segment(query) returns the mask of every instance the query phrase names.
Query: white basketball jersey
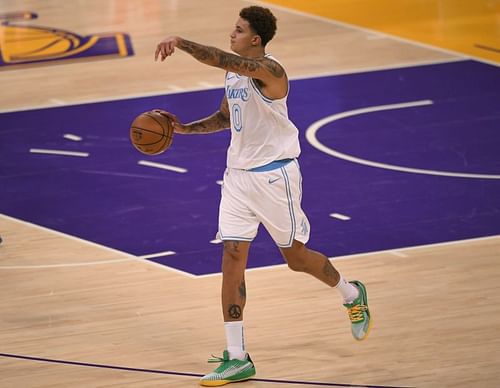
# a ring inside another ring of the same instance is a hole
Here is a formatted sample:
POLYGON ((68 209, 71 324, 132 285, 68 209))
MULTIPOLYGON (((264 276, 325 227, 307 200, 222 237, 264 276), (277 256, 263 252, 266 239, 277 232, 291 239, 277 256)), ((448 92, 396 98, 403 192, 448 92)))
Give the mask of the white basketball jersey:
MULTIPOLYGON (((225 82, 225 91, 230 111, 231 131, 231 141, 227 156, 227 167, 246 170, 262 166, 277 160, 299 157, 300 152, 300 146, 298 138, 298 128, 288 119, 287 96, 280 99, 272 100, 264 96, 259 89, 254 79, 234 73, 228 71, 225 82)), ((267 58, 274 60, 270 55, 266 55, 267 58)))

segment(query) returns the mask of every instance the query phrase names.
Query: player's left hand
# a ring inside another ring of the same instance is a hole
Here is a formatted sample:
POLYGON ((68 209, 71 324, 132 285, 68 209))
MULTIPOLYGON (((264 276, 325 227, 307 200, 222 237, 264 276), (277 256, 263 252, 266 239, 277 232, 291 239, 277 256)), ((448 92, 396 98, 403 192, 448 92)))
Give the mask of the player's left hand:
POLYGON ((172 36, 165 39, 158 44, 155 53, 155 61, 157 61, 160 54, 161 54, 161 61, 163 61, 169 56, 173 54, 175 50, 175 48, 178 42, 178 37, 174 36, 172 36))

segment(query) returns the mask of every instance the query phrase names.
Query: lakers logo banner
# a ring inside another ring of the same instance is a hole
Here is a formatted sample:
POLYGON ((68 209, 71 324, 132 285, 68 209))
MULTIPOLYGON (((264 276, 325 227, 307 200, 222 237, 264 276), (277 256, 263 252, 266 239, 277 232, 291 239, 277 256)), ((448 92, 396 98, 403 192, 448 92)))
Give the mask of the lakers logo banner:
POLYGON ((37 14, 30 12, 10 13, 0 14, 0 66, 6 66, 53 61, 96 58, 125 57, 133 55, 133 51, 129 35, 124 33, 98 34, 82 36, 75 33, 55 28, 26 25, 22 22, 37 18, 37 14))

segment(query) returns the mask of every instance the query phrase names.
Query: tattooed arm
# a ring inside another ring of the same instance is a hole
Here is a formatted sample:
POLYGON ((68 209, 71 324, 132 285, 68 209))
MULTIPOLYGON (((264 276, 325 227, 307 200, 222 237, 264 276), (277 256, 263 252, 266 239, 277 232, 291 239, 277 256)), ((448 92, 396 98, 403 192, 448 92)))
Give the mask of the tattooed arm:
POLYGON ((175 115, 165 111, 159 110, 160 113, 170 118, 173 122, 174 128, 174 132, 185 134, 203 134, 221 131, 230 127, 230 118, 228 105, 226 97, 224 97, 221 103, 219 110, 215 112, 211 115, 203 119, 192 122, 188 124, 182 124, 175 115))
POLYGON ((268 97, 275 98, 283 97, 283 89, 286 92, 288 85, 286 74, 282 66, 275 61, 267 58, 247 58, 226 52, 217 48, 206 46, 175 36, 166 39, 159 43, 155 53, 155 61, 161 54, 161 62, 174 53, 176 47, 186 52, 202 63, 253 78, 260 81, 260 86, 268 90, 269 94, 268 97))

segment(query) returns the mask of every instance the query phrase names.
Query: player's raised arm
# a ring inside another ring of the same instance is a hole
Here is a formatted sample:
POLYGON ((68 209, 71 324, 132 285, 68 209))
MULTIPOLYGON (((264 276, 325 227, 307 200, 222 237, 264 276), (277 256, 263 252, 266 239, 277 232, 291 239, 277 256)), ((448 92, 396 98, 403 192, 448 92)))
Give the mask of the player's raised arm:
POLYGON ((265 49, 266 45, 273 37, 276 31, 276 19, 269 10, 256 9, 258 7, 248 7, 241 10, 239 17, 230 36, 230 48, 235 54, 224 51, 215 47, 207 46, 176 36, 168 37, 158 44, 155 53, 155 60, 161 59, 161 62, 174 53, 176 48, 186 52, 202 63, 223 69, 227 72, 238 74, 255 80, 258 88, 267 98, 278 99, 285 97, 288 92, 288 80, 285 71, 281 65, 266 53, 265 49))
POLYGON ((258 58, 244 57, 226 52, 215 47, 206 46, 177 36, 173 36, 165 39, 158 44, 155 55, 155 61, 160 56, 162 61, 174 53, 176 47, 186 52, 202 63, 253 78, 261 80, 265 83, 270 81, 274 78, 280 79, 285 77, 285 72, 281 65, 274 61, 264 57, 258 58))

